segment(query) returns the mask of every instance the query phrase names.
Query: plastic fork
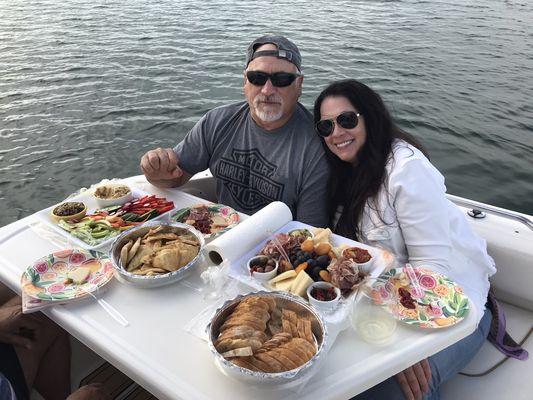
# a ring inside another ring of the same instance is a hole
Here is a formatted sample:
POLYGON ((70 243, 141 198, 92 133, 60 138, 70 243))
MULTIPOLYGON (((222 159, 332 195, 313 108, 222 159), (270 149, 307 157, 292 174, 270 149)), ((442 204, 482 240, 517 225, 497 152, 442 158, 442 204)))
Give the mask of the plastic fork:
POLYGON ((416 274, 411 264, 407 262, 405 266, 407 275, 412 285, 419 295, 423 293, 424 293, 421 288, 417 279, 416 274))
POLYGON ((100 306, 117 322, 126 328, 129 324, 128 320, 117 310, 106 301, 104 299, 98 298, 90 291, 87 290, 82 286, 80 284, 79 288, 84 292, 88 294, 95 299, 100 306))

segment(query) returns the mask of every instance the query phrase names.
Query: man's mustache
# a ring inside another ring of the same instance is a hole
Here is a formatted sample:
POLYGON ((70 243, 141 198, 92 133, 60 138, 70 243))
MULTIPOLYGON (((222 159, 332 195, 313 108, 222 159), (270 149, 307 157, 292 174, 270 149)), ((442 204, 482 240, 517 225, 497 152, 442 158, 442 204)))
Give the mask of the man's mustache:
POLYGON ((266 102, 277 103, 282 104, 282 97, 277 94, 273 94, 268 96, 260 94, 254 99, 254 103, 257 104, 261 102, 266 102))

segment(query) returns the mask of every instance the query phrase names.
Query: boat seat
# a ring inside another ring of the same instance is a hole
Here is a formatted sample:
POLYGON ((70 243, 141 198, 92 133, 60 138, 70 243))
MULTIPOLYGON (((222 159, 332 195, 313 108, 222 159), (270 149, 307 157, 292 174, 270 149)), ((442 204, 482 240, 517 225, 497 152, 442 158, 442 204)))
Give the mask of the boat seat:
MULTIPOLYGON (((528 360, 522 361, 511 358, 494 370, 483 377, 470 377, 459 375, 442 385, 442 399, 458 399, 467 400, 471 399, 496 400, 512 398, 514 400, 532 399, 533 387, 533 341, 533 333, 522 346, 531 354, 528 360)), ((533 312, 505 303, 500 302, 506 314, 507 330, 516 341, 521 341, 533 325, 533 312)), ((471 374, 482 373, 496 364, 505 357, 490 342, 486 341, 481 350, 463 371, 471 374)))

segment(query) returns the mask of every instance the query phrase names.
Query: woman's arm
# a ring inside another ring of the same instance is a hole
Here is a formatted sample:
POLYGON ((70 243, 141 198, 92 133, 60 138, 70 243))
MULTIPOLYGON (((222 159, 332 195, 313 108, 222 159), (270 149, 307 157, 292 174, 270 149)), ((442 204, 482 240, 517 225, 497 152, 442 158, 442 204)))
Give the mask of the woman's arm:
POLYGON ((449 269, 449 259, 452 247, 450 232, 449 205, 445 195, 444 179, 437 169, 431 165, 429 161, 421 156, 414 156, 409 158, 399 160, 398 164, 390 173, 389 186, 393 200, 393 204, 407 250, 409 262, 414 266, 421 265, 445 272, 449 269))

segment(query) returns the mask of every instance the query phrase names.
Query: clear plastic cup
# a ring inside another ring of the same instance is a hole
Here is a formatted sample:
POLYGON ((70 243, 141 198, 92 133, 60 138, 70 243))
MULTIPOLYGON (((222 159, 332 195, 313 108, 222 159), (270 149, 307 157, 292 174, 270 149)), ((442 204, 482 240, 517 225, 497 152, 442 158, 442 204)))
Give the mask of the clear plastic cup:
POLYGON ((366 342, 376 345, 387 345, 392 341, 397 325, 397 321, 395 317, 385 309, 386 305, 379 305, 375 303, 371 296, 371 289, 366 286, 360 289, 361 297, 354 305, 351 314, 351 320, 352 326, 358 335, 366 342))

